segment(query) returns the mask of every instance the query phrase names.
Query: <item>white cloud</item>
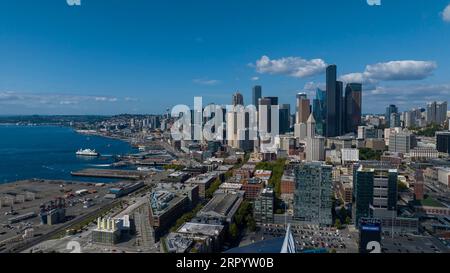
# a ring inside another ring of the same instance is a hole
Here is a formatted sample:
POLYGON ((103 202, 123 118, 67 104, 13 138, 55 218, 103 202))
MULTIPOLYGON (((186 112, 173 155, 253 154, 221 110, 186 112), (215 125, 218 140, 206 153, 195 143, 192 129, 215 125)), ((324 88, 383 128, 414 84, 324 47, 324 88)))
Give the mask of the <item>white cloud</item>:
POLYGON ((118 98, 114 97, 102 96, 83 96, 63 94, 43 94, 23 93, 7 91, 0 91, 0 104, 19 105, 28 105, 32 106, 37 104, 50 106, 53 105, 77 105, 83 103, 89 102, 106 103, 113 103, 118 101, 118 98))
POLYGON ((256 77, 252 77, 251 80, 253 81, 257 81, 261 78, 254 76, 256 77))
POLYGON ((428 61, 402 60, 404 61, 394 61, 382 63, 378 63, 373 65, 367 65, 365 71, 361 73, 352 73, 341 76, 340 79, 345 82, 355 82, 362 83, 366 85, 373 85, 381 81, 393 81, 416 80, 422 80, 432 75, 437 66, 436 62, 428 61))
POLYGON ((399 105, 402 107, 402 111, 405 110, 425 106, 426 102, 431 101, 440 101, 444 100, 450 96, 450 84, 409 84, 407 85, 396 85, 378 86, 372 90, 367 90, 363 94, 364 98, 363 99, 364 111, 374 113, 383 111, 383 109, 386 105, 393 104, 399 105))
POLYGON ((326 89, 326 84, 324 83, 311 82, 307 82, 304 86, 303 90, 309 92, 316 92, 316 91, 318 88, 324 90, 326 89))
POLYGON ((203 78, 199 79, 195 79, 194 78, 193 83, 201 85, 212 86, 219 84, 221 82, 218 80, 211 80, 203 78))
POLYGON ((287 57, 276 59, 271 60, 268 56, 263 56, 258 60, 256 62, 255 67, 257 72, 261 74, 287 75, 292 77, 301 78, 305 78, 317 75, 324 73, 327 65, 323 59, 317 59, 307 60, 300 57, 287 57))
POLYGON ((442 17, 444 21, 449 22, 450 22, 450 3, 444 10, 442 13, 442 17))
POLYGON ((432 72, 437 68, 437 64, 435 62, 427 61, 420 61, 409 60, 405 61, 393 61, 385 63, 380 63, 373 65, 368 65, 364 74, 364 76, 370 79, 377 80, 395 81, 400 80, 421 80, 431 76, 432 72))

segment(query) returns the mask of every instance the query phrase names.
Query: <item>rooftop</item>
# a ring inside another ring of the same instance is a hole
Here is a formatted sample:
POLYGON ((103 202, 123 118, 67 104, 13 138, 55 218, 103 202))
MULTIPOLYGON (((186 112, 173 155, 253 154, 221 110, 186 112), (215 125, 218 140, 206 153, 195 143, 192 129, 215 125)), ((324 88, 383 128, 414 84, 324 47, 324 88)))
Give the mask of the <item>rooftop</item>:
POLYGON ((185 233, 202 235, 213 236, 217 236, 221 233, 225 226, 221 225, 205 224, 201 223, 197 223, 187 222, 177 230, 178 233, 185 233))

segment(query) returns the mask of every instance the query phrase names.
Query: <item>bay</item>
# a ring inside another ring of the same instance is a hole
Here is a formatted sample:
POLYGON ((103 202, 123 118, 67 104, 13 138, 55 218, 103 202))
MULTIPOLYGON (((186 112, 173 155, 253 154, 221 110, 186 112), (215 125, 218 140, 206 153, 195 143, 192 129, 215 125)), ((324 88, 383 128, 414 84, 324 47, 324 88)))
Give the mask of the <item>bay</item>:
POLYGON ((114 160, 113 155, 121 155, 136 152, 129 144, 123 141, 97 136, 88 136, 79 134, 71 128, 52 126, 30 126, 0 125, 0 183, 5 183, 34 178, 41 179, 68 180, 75 181, 106 182, 115 181, 110 179, 104 179, 72 177, 70 172, 80 170, 86 168, 110 168, 114 160), (94 149, 102 155, 99 157, 80 157, 75 154, 78 149, 89 149, 94 149))

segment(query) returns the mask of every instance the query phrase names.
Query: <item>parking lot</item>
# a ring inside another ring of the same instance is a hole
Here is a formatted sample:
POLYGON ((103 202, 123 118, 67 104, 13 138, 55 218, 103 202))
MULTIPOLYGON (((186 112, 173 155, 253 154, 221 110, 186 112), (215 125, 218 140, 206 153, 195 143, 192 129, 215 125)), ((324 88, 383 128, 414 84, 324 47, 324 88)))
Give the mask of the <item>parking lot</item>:
MULTIPOLYGON (((330 252, 334 250, 339 253, 358 253, 357 238, 357 234, 353 233, 348 230, 340 230, 330 227, 321 227, 313 225, 302 225, 296 224, 291 226, 292 231, 295 241, 296 241, 297 251, 301 252, 310 250, 325 249, 330 252)), ((249 234, 243 239, 243 244, 264 240, 283 237, 286 235, 286 230, 284 225, 267 224, 261 226, 257 232, 249 234)))

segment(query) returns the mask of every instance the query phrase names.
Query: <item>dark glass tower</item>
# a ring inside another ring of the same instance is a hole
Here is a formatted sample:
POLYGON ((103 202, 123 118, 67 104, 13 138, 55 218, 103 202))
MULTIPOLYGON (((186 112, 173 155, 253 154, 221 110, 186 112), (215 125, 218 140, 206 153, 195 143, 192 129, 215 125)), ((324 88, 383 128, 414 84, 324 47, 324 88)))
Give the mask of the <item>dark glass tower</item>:
POLYGON ((329 65, 326 70, 326 99, 327 103, 326 126, 326 137, 332 137, 339 136, 341 132, 341 106, 342 100, 343 82, 336 82, 337 76, 337 69, 336 65, 329 65))
POLYGON ((281 106, 280 104, 279 115, 279 128, 280 134, 284 134, 289 132, 290 128, 290 121, 289 123, 290 115, 290 104, 282 104, 281 106))
POLYGON ((349 83, 346 87, 345 93, 344 116, 344 133, 357 133, 357 128, 361 125, 362 107, 362 84, 356 83, 349 83))
POLYGON ((262 96, 262 87, 260 86, 254 86, 252 90, 252 102, 255 107, 256 105, 257 111, 259 108, 259 100, 262 96))
POLYGON ((233 106, 242 105, 243 107, 244 103, 244 99, 242 94, 238 92, 237 91, 234 95, 233 93, 232 102, 233 106))

